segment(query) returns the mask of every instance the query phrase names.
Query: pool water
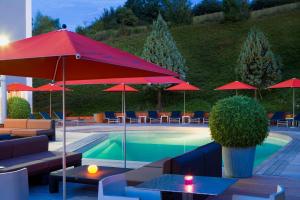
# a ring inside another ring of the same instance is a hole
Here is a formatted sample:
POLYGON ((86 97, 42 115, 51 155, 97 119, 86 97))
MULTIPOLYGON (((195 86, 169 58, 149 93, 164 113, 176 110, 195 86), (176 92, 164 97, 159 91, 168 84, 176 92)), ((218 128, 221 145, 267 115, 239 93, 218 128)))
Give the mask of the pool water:
MULTIPOLYGON (((152 162, 168 157, 173 157, 194 149, 200 146, 208 143, 212 141, 208 134, 202 134, 198 132, 158 131, 129 131, 127 135, 127 160, 131 161, 152 162)), ((122 139, 123 133, 114 132, 114 133, 110 135, 108 139, 90 149, 83 154, 84 158, 115 160, 123 160, 123 156, 122 139)), ((268 137, 262 145, 257 147, 256 153, 255 166, 259 165, 262 162, 281 148, 288 143, 287 141, 273 137, 268 137)))

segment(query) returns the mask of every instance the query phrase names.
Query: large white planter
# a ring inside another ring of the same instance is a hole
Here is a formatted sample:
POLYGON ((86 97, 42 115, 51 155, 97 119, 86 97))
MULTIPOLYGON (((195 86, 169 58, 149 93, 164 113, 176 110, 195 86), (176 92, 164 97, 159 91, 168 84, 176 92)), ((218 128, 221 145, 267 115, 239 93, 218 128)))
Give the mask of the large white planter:
POLYGON ((226 177, 243 178, 251 177, 253 173, 255 154, 256 147, 240 148, 239 148, 222 147, 222 154, 224 165, 225 175, 226 177))

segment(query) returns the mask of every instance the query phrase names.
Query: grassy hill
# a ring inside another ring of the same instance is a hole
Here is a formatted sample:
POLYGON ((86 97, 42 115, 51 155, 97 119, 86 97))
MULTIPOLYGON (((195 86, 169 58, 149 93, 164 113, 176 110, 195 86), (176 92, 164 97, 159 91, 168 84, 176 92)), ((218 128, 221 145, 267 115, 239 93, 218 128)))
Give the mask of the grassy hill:
MULTIPOLYGON (((201 24, 177 27, 171 29, 173 36, 177 43, 178 47, 186 59, 189 70, 187 77, 189 82, 202 88, 201 92, 187 93, 187 110, 209 110, 217 100, 233 94, 233 92, 226 92, 214 91, 213 89, 221 85, 237 79, 234 71, 239 53, 242 43, 245 39, 250 28, 255 26, 262 30, 266 35, 271 43, 273 52, 281 56, 284 65, 283 72, 283 80, 294 77, 300 78, 300 9, 289 12, 250 20, 243 22, 221 24, 217 23, 201 24)), ((120 111, 120 94, 111 94, 100 91, 107 86, 73 86, 74 91, 68 93, 67 100, 68 104, 66 109, 73 114, 91 114, 100 111, 109 110, 120 111)), ((269 91, 265 90, 261 101, 265 106, 268 111, 281 110, 291 111, 291 90, 277 90, 269 91)), ((156 93, 148 90, 144 90, 136 94, 127 94, 128 99, 127 104, 128 109, 141 110, 155 109, 156 97, 156 93)), ((125 37, 117 38, 106 42, 111 45, 117 47, 140 56, 146 38, 148 33, 125 37)), ((182 94, 166 92, 163 95, 163 104, 165 110, 182 109, 182 94)), ((48 110, 48 94, 35 94, 35 111, 48 110)), ((56 93, 54 107, 60 110, 60 96, 56 93)), ((300 89, 295 92, 298 97, 298 111, 300 111, 300 89)), ((244 92, 245 95, 253 95, 253 92, 244 92)), ((39 85, 41 81, 36 80, 35 85, 39 85)), ((141 90, 145 86, 137 86, 141 90)))

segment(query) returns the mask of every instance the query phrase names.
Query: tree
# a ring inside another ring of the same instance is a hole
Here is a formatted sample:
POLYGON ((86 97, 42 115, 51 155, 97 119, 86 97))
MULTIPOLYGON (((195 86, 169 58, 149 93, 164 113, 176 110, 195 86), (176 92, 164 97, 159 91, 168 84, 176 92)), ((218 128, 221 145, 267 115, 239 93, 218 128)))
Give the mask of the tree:
POLYGON ((246 82, 259 88, 260 89, 264 89, 273 84, 277 82, 281 79, 281 71, 282 65, 281 60, 276 57, 272 51, 269 43, 266 37, 263 32, 253 27, 248 34, 248 36, 242 47, 238 60, 238 65, 236 70, 241 79, 246 82))
POLYGON ((44 33, 50 32, 54 30, 57 30, 61 28, 60 22, 58 18, 56 19, 54 19, 49 16, 44 15, 40 12, 39 11, 36 15, 34 20, 33 21, 33 35, 38 35, 44 33))
POLYGON ((117 22, 122 25, 121 26, 121 27, 126 26, 135 26, 138 22, 138 18, 136 17, 131 9, 124 7, 122 7, 118 9, 116 13, 117 18, 117 22))
POLYGON ((191 2, 188 0, 163 0, 165 9, 165 13, 167 21, 169 21, 173 24, 177 25, 184 24, 191 24, 192 22, 192 13, 191 2))
POLYGON ((223 9, 225 21, 234 21, 232 22, 243 20, 249 18, 249 9, 248 0, 223 0, 223 9))
POLYGON ((193 14, 196 16, 206 14, 218 12, 222 11, 222 2, 218 0, 204 0, 194 6, 193 9, 193 14))
POLYGON ((127 0, 125 4, 125 7, 131 9, 136 16, 140 21, 148 23, 152 23, 157 17, 159 13, 162 13, 162 7, 161 0, 127 0))
MULTIPOLYGON (((186 73, 187 69, 185 65, 185 60, 179 51, 173 38, 171 34, 168 29, 168 26, 160 14, 157 19, 153 24, 152 30, 145 43, 142 55, 143 58, 148 61, 175 72, 179 74, 182 79, 186 79, 186 73)), ((162 107, 161 100, 161 94, 162 88, 156 87, 158 90, 158 107, 159 111, 162 107)))

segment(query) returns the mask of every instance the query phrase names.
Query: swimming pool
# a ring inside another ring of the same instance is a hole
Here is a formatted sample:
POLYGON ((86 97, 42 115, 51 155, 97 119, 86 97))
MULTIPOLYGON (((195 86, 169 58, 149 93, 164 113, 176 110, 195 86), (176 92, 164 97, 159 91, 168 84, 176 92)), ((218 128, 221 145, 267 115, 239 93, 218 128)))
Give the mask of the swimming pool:
MULTIPOLYGON (((151 162, 159 160, 166 157, 173 157, 194 149, 200 146, 208 143, 212 141, 209 134, 196 131, 129 131, 127 135, 127 160, 132 161, 151 162)), ((90 149, 83 154, 84 158, 111 160, 123 160, 122 140, 123 132, 115 132, 110 134, 108 139, 90 149)), ((257 147, 256 153, 255 166, 258 165, 281 148, 288 143, 288 141, 274 137, 269 136, 262 145, 257 147)))

